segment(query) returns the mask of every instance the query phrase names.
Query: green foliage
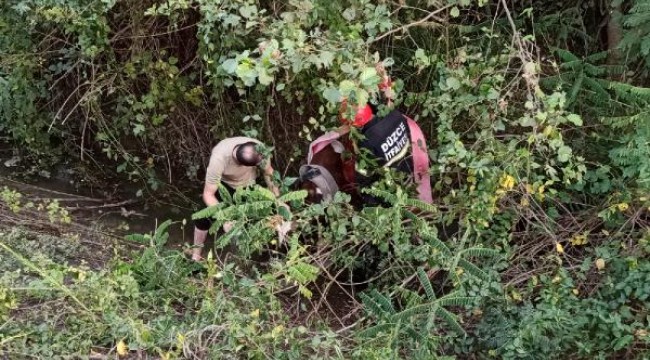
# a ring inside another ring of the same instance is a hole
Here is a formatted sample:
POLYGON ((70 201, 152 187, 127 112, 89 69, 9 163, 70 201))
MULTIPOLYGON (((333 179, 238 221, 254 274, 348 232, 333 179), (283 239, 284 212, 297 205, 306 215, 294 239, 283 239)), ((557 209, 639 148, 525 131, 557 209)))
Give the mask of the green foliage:
POLYGON ((635 61, 640 60, 646 67, 650 66, 650 5, 647 1, 639 0, 634 0, 630 2, 631 4, 630 9, 626 15, 621 19, 623 24, 626 29, 619 47, 624 50, 631 61, 635 61))
MULTIPOLYGON (((204 276, 197 278, 188 277, 186 273, 196 266, 190 262, 173 260, 183 255, 176 251, 161 249, 167 234, 163 223, 153 235, 133 235, 132 240, 149 240, 146 249, 132 253, 133 263, 116 259, 106 263, 104 269, 93 269, 84 264, 74 266, 50 257, 50 252, 40 252, 44 245, 33 247, 25 240, 35 235, 18 229, 3 234, 0 285, 0 314, 2 322, 0 336, 0 351, 4 354, 19 354, 37 357, 58 358, 85 356, 93 352, 113 356, 120 341, 125 343, 125 352, 146 352, 154 356, 172 359, 194 356, 204 357, 221 356, 234 357, 299 359, 310 353, 310 358, 328 357, 344 343, 329 330, 314 330, 290 324, 282 306, 265 280, 246 277, 231 263, 217 273, 211 270, 204 276), (20 313, 12 311, 21 307, 20 313)), ((67 248, 68 239, 50 237, 46 247, 66 249, 66 257, 84 259, 83 246, 67 248)))
POLYGON ((592 294, 583 293, 584 287, 579 284, 593 266, 593 258, 586 258, 579 274, 571 275, 561 269, 555 277, 544 276, 529 283, 526 292, 536 292, 534 297, 517 306, 513 304, 493 304, 489 307, 477 329, 477 335, 485 334, 486 345, 495 356, 507 358, 525 358, 534 352, 541 358, 569 356, 573 358, 605 357, 646 346, 650 340, 647 334, 648 319, 632 309, 648 306, 648 286, 638 281, 648 275, 648 261, 633 257, 621 257, 617 255, 607 261, 606 270, 598 275, 602 282, 601 286, 592 294))
MULTIPOLYGON (((621 170, 623 179, 635 181, 638 186, 646 187, 650 181, 650 165, 648 161, 650 153, 647 143, 650 120, 647 109, 650 99, 650 93, 648 89, 611 79, 625 73, 625 66, 600 64, 607 58, 607 52, 596 53, 581 59, 567 50, 561 49, 557 51, 562 62, 559 67, 560 73, 543 79, 542 84, 551 88, 561 88, 568 92, 567 106, 605 124, 610 130, 599 134, 600 139, 610 142, 608 153, 612 165, 621 170)), ((597 161, 603 161, 602 155, 591 156, 597 161)), ((597 142, 597 149, 603 148, 597 142)))
POLYGON ((407 354, 411 352, 419 358, 426 356, 432 356, 437 353, 435 349, 436 341, 432 341, 429 333, 433 328, 436 318, 440 319, 451 329, 461 334, 465 333, 454 314, 444 308, 450 306, 466 306, 472 303, 472 298, 457 296, 455 292, 436 299, 431 282, 422 268, 418 268, 417 276, 425 291, 426 297, 416 297, 417 300, 411 300, 408 307, 398 312, 393 306, 389 298, 375 290, 361 294, 365 307, 372 317, 377 318, 377 324, 360 332, 359 336, 366 340, 377 342, 389 348, 394 351, 407 354))

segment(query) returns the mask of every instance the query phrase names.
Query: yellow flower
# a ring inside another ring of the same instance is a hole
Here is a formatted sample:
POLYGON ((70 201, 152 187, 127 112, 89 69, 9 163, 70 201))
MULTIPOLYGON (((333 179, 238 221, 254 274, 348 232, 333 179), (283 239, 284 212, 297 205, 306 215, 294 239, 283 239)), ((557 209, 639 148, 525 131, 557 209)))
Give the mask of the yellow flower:
POLYGON ((596 268, 599 270, 603 270, 605 267, 605 263, 604 259, 600 258, 598 258, 595 262, 596 268))
POLYGON ((274 339, 275 338, 281 334, 283 333, 284 329, 283 325, 277 325, 272 331, 271 335, 274 339))
POLYGON ((530 194, 534 193, 534 189, 532 185, 530 184, 526 184, 525 186, 526 192, 530 194))
POLYGON ((572 293, 577 296, 579 295, 579 290, 575 288, 572 290, 572 293))
POLYGON ((514 187, 515 183, 515 181, 514 177, 508 174, 506 174, 502 176, 500 180, 500 184, 501 188, 506 190, 510 190, 514 187))
POLYGON ((626 203, 620 203, 615 206, 617 207, 619 211, 623 212, 627 210, 629 207, 630 206, 626 203))
POLYGON ((556 251, 561 254, 564 253, 564 249, 562 245, 558 242, 557 244, 556 242, 556 251))
POLYGON ((250 313, 250 316, 254 318, 258 318, 260 314, 260 309, 256 309, 250 313))
POLYGON ((582 233, 584 234, 577 234, 573 236, 570 240, 571 244, 575 246, 584 245, 587 243, 587 233, 582 233))
POLYGON ((128 354, 129 350, 127 346, 122 339, 117 343, 116 350, 119 356, 124 356, 128 354))

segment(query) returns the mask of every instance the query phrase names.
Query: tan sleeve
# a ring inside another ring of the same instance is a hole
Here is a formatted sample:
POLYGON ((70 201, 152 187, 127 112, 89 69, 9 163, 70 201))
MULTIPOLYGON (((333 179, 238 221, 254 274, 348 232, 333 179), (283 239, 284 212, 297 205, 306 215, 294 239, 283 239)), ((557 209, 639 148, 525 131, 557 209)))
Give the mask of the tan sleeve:
POLYGON ((211 155, 209 163, 206 172, 205 184, 209 184, 216 185, 221 181, 222 175, 225 169, 226 164, 224 158, 217 153, 213 151, 211 155))

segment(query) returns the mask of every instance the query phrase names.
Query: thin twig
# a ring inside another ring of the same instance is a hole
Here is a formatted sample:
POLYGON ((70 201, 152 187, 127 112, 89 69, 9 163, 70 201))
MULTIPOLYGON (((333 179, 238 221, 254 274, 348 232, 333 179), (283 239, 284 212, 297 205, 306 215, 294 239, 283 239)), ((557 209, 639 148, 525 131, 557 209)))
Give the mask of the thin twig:
POLYGON ((453 5, 447 5, 447 6, 431 12, 428 15, 421 19, 412 23, 407 24, 398 28, 393 29, 373 39, 370 43, 376 42, 392 34, 397 32, 406 30, 409 28, 416 26, 421 25, 425 23, 436 15, 446 10, 453 5))

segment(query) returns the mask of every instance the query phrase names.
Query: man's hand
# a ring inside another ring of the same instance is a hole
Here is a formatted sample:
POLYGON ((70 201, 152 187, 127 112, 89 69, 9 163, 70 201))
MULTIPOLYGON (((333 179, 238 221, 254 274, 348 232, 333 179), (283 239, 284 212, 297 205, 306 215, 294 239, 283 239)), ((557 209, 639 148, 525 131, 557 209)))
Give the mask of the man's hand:
POLYGON ((215 195, 218 189, 218 185, 216 184, 211 184, 205 183, 203 192, 202 196, 203 200, 207 207, 213 206, 219 203, 215 195))
POLYGON ((233 221, 228 221, 223 224, 223 229, 225 233, 227 233, 231 231, 235 224, 235 222, 233 221))
POLYGON ((280 192, 278 187, 277 187, 273 181, 273 176, 274 170, 271 165, 270 156, 269 158, 266 162, 266 167, 265 165, 263 176, 268 189, 277 197, 281 196, 280 195, 280 192))

